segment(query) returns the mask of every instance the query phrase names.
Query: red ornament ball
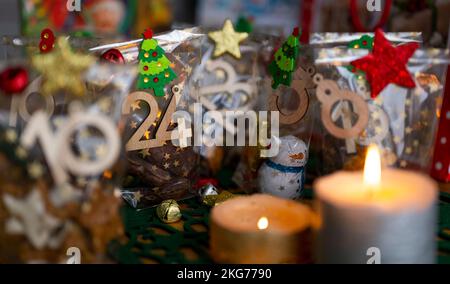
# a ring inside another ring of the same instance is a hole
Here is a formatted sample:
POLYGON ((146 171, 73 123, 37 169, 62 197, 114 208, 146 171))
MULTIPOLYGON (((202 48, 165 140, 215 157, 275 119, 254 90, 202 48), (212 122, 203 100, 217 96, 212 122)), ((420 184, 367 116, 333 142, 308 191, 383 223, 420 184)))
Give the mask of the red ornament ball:
POLYGON ((0 88, 4 93, 9 95, 18 94, 22 92, 27 86, 29 81, 28 77, 28 73, 26 69, 22 67, 11 67, 6 69, 0 73, 0 88))
POLYGON ((148 66, 144 66, 143 69, 144 71, 148 71, 149 67, 148 66))
POLYGON ((110 49, 101 55, 101 59, 103 62, 107 62, 113 64, 125 64, 125 60, 122 54, 119 50, 115 49, 110 49))
POLYGON ((154 83, 158 83, 159 81, 159 80, 156 76, 153 80, 154 83))
POLYGON ((155 51, 155 52, 152 53, 152 56, 155 57, 159 54, 155 51))

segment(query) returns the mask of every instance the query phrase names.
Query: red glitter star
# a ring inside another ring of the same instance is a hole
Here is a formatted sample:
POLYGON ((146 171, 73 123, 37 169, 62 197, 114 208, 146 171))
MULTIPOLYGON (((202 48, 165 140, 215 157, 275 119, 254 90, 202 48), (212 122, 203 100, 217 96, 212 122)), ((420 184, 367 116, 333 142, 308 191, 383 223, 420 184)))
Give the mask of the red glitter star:
POLYGON ((377 29, 375 33, 373 52, 362 58, 355 60, 350 63, 356 68, 366 72, 366 76, 368 81, 371 86, 371 97, 376 98, 379 94, 388 84, 393 83, 400 86, 408 88, 415 88, 415 83, 406 67, 409 58, 414 54, 415 50, 419 47, 419 43, 409 43, 394 47, 390 43, 385 37, 381 29, 377 29))

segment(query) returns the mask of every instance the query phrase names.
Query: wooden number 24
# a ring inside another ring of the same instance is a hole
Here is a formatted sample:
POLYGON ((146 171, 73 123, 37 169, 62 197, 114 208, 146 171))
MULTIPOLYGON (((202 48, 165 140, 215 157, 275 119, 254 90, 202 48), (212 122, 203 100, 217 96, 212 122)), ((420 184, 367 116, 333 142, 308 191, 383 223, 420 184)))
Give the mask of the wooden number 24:
POLYGON ((146 140, 141 140, 145 133, 156 120, 159 112, 158 103, 154 97, 145 92, 134 92, 128 95, 128 96, 122 107, 122 113, 127 116, 130 112, 132 104, 136 101, 144 101, 150 106, 150 112, 148 116, 128 141, 126 145, 126 151, 133 151, 163 146, 165 142, 173 138, 178 140, 178 132, 176 131, 172 134, 174 130, 168 131, 167 129, 172 119, 172 115, 176 109, 177 102, 181 93, 181 88, 176 84, 172 89, 174 94, 171 98, 169 105, 166 111, 163 115, 163 117, 154 139, 146 140))

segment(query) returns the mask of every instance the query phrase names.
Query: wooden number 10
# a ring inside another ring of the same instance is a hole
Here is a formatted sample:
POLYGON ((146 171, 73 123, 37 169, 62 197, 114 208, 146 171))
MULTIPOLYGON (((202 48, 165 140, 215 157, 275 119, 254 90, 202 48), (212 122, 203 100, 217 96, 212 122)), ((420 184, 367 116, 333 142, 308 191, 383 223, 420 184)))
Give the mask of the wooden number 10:
POLYGON ((69 120, 58 131, 54 133, 51 128, 48 116, 44 111, 37 111, 32 116, 21 137, 21 143, 25 148, 29 149, 39 142, 43 150, 46 160, 56 184, 60 185, 69 182, 68 172, 78 176, 93 176, 98 175, 112 166, 119 156, 120 150, 120 138, 114 124, 107 118, 101 115, 78 112, 71 114, 69 120), (95 128, 99 130, 105 138, 108 155, 94 160, 83 160, 73 153, 71 140, 71 136, 82 126, 95 128))

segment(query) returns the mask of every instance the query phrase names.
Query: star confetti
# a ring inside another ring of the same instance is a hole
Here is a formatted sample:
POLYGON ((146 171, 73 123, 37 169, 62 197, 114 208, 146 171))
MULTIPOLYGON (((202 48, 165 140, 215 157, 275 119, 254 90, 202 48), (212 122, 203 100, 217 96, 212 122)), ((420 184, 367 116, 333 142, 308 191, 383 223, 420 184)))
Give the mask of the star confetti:
POLYGON ((379 28, 375 33, 373 52, 366 56, 356 60, 351 63, 354 67, 365 72, 367 76, 367 79, 371 87, 371 97, 376 98, 379 94, 388 84, 392 83, 402 87, 411 88, 415 88, 415 83, 406 66, 410 58, 419 46, 418 43, 409 43, 393 47, 385 37, 382 31, 379 28))
POLYGON ((239 43, 248 37, 248 33, 240 33, 235 31, 231 20, 227 19, 224 24, 222 30, 219 30, 208 33, 209 37, 215 42, 216 46, 215 45, 214 56, 216 57, 220 56, 228 52, 230 54, 237 58, 241 58, 241 54, 239 46, 239 43))
POLYGON ((76 96, 84 96, 85 90, 82 75, 95 61, 94 57, 90 55, 86 55, 75 53, 72 50, 66 38, 59 38, 57 44, 51 53, 35 55, 32 59, 32 63, 35 69, 43 75, 44 80, 42 86, 42 93, 46 95, 53 95, 56 91, 65 90, 76 96))

